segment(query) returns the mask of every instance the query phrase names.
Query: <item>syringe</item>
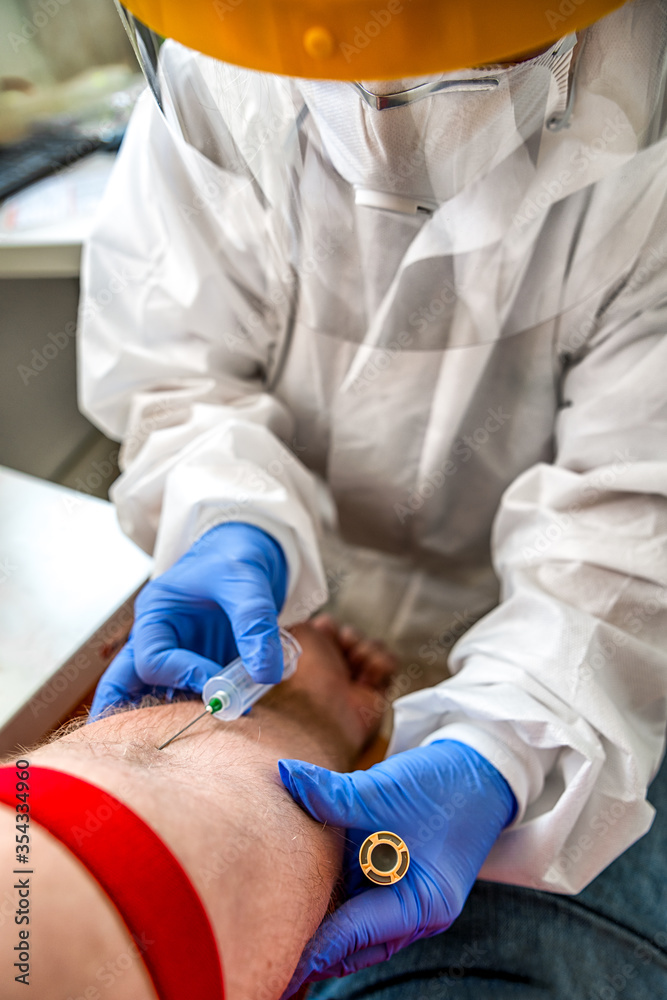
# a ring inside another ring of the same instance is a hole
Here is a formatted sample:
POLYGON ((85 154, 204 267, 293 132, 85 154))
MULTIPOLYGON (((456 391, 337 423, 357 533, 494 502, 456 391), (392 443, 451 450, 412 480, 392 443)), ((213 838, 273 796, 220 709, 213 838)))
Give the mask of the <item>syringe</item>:
MULTIPOLYGON (((209 679, 204 686, 201 696, 207 708, 156 749, 161 750, 170 744, 173 740, 205 715, 209 714, 224 721, 229 721, 237 719, 244 714, 265 694, 276 685, 256 683, 245 669, 240 656, 224 668, 222 672, 209 679)), ((283 656, 284 667, 282 680, 287 680, 295 673, 299 657, 302 652, 301 644, 288 632, 280 627, 279 631, 283 656)))

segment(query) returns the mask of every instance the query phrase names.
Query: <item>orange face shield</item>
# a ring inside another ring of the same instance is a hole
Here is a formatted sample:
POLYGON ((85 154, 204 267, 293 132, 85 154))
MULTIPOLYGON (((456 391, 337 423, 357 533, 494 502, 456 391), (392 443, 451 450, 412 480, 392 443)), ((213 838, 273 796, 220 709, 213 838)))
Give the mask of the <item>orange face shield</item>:
POLYGON ((510 0, 502 4, 489 0, 263 0, 134 0, 122 5, 152 31, 222 61, 257 70, 291 76, 336 80, 391 79, 449 71, 504 61, 541 48, 596 21, 622 5, 616 0, 510 0))

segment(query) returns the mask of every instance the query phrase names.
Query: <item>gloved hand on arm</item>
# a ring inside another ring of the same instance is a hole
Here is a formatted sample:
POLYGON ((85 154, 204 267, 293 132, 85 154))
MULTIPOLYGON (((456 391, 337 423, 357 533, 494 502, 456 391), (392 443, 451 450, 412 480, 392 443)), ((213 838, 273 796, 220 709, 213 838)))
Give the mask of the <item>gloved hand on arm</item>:
POLYGON ((165 572, 145 586, 135 602, 135 621, 128 641, 104 673, 97 688, 90 713, 95 717, 112 704, 139 700, 144 694, 167 689, 183 689, 200 693, 206 680, 240 654, 249 673, 260 683, 277 683, 282 675, 283 665, 277 618, 287 592, 287 563, 281 546, 265 531, 246 523, 226 522, 210 529, 194 543, 187 553, 165 572))
POLYGON ((516 813, 516 799, 504 778, 484 757, 468 746, 452 740, 444 740, 396 754, 365 771, 338 773, 298 760, 283 760, 278 763, 282 781, 297 803, 317 821, 346 829, 344 872, 346 901, 325 920, 307 946, 284 998, 292 996, 302 983, 349 974, 384 960, 419 938, 432 936, 447 929, 459 915, 477 875, 496 838, 516 813), (357 861, 361 844, 369 834, 382 830, 392 831, 404 840, 412 856, 407 874, 396 885, 370 888, 357 861))

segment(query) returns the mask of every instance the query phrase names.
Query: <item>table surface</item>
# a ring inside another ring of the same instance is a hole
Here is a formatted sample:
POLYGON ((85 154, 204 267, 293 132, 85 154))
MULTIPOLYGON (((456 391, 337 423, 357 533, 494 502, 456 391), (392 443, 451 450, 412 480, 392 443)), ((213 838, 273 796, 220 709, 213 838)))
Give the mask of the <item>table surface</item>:
POLYGON ((150 576, 152 560, 120 531, 113 504, 0 466, 0 730, 112 614, 150 576))
POLYGON ((81 249, 90 232, 95 213, 103 195, 116 157, 116 153, 98 152, 78 160, 74 164, 38 181, 0 203, 0 278, 23 277, 78 277, 80 269, 81 249))

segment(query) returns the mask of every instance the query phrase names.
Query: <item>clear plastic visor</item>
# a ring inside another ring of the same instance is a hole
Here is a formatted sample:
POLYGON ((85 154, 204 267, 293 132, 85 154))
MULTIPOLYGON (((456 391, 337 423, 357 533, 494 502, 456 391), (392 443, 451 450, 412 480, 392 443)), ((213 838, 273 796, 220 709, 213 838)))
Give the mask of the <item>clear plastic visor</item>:
POLYGON ((206 211, 230 232, 233 243, 261 256, 261 271, 283 288, 274 294, 293 300, 301 322, 322 335, 383 349, 408 331, 412 350, 435 350, 490 342, 530 330, 571 326, 580 345, 604 322, 608 307, 634 309, 636 294, 653 295, 655 271, 636 282, 652 246, 662 243, 661 182, 666 166, 662 141, 667 12, 653 0, 635 0, 577 35, 566 36, 535 57, 519 63, 389 82, 308 80, 255 71, 224 63, 157 36, 130 16, 125 18, 150 86, 175 136, 191 150, 189 166, 195 185, 217 193, 207 200, 206 211))

